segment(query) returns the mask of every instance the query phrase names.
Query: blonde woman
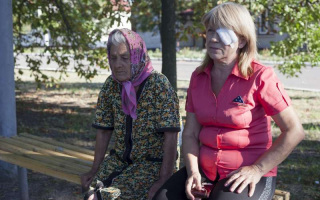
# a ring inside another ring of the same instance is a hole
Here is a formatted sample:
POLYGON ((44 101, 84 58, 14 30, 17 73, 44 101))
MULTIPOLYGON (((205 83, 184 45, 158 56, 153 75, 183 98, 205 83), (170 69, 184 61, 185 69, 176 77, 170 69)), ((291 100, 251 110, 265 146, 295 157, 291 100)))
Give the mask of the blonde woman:
POLYGON ((251 16, 244 6, 233 3, 224 3, 214 8, 203 16, 203 23, 206 28, 206 47, 207 51, 203 64, 194 71, 191 78, 186 105, 187 116, 186 123, 183 133, 183 153, 186 167, 181 169, 168 180, 157 193, 154 199, 196 199, 203 198, 219 200, 244 200, 248 199, 261 200, 271 200, 275 190, 277 167, 291 152, 304 137, 303 129, 300 122, 291 105, 290 99, 284 90, 282 85, 276 76, 272 68, 264 66, 256 60, 256 40, 255 27, 251 16), (283 132, 272 145, 271 117, 283 132))

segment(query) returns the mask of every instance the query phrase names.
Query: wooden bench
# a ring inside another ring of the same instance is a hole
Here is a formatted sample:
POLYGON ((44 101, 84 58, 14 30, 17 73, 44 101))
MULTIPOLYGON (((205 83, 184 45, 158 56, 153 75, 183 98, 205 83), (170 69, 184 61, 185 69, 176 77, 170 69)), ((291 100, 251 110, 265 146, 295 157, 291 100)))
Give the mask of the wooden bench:
MULTIPOLYGON (((16 136, 10 138, 0 137, 0 160, 25 168, 47 175, 68 181, 80 185, 80 175, 90 170, 94 157, 94 151, 59 142, 52 139, 39 137, 25 133, 22 133, 16 136)), ((285 191, 276 190, 273 200, 290 200, 290 193, 285 191)), ((28 197, 20 197, 23 199, 28 199, 28 197)))
POLYGON ((51 176, 72 182, 80 185, 80 175, 90 170, 94 157, 94 151, 63 143, 48 138, 44 138, 24 133, 18 135, 10 138, 0 137, 0 160, 2 160, 12 164, 51 176))

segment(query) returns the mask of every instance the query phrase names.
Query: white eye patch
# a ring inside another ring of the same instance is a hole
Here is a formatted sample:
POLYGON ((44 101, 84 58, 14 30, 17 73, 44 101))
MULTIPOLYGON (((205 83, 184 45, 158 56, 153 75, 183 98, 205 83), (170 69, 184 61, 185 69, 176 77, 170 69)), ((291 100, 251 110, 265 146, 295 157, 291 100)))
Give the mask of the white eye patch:
POLYGON ((230 45, 232 49, 234 47, 234 43, 238 41, 238 37, 236 35, 233 30, 228 29, 224 28, 220 28, 215 31, 218 33, 218 34, 222 42, 226 45, 230 45))

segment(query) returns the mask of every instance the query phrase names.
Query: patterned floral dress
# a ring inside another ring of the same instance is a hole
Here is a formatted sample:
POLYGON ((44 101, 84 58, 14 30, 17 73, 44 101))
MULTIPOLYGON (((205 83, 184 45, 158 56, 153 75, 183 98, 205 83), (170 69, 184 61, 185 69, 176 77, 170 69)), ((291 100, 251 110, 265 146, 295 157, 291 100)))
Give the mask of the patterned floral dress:
POLYGON ((176 93, 165 76, 160 73, 153 71, 151 75, 141 84, 137 93, 137 119, 133 120, 129 115, 125 115, 121 106, 121 85, 112 79, 112 76, 108 77, 99 95, 97 106, 96 116, 92 126, 99 129, 112 130, 115 137, 115 147, 111 150, 110 155, 105 158, 91 186, 97 188, 97 183, 103 183, 102 189, 97 189, 98 196, 101 195, 100 199, 147 199, 148 192, 153 183, 158 180, 163 154, 162 146, 164 141, 164 136, 163 132, 180 132, 179 109, 179 105, 176 93))

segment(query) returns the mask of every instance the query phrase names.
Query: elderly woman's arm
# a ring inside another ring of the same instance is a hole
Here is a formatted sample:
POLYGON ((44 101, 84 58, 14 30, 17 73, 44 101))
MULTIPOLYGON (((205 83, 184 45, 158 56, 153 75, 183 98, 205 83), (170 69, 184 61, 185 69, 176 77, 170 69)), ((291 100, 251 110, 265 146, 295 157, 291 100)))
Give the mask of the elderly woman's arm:
POLYGON ((292 151, 304 137, 304 132, 301 124, 297 116, 292 107, 289 107, 284 110, 278 114, 271 117, 279 127, 282 133, 276 140, 270 149, 261 156, 254 164, 254 165, 243 167, 233 172, 228 175, 229 179, 226 183, 226 186, 232 183, 230 190, 233 191, 237 188, 239 188, 235 191, 240 193, 248 184, 250 186, 249 191, 249 196, 252 196, 254 192, 256 183, 260 180, 261 177, 283 161, 292 151))
POLYGON ((159 176, 159 180, 156 181, 152 186, 149 191, 148 196, 149 199, 152 199, 154 195, 173 173, 175 161, 176 161, 177 151, 177 132, 164 132, 164 141, 163 146, 164 154, 162 163, 159 176))
POLYGON ((89 187, 89 186, 98 170, 100 165, 103 160, 105 156, 106 151, 108 147, 109 142, 112 134, 112 131, 110 130, 106 130, 98 129, 97 132, 96 138, 95 151, 93 164, 90 171, 82 175, 81 176, 81 183, 83 190, 87 190, 89 187))
POLYGON ((200 148, 198 136, 201 129, 201 125, 199 123, 196 118, 196 115, 193 113, 187 112, 186 124, 183 133, 182 137, 183 141, 182 143, 183 149, 184 160, 186 167, 188 175, 188 178, 186 182, 186 194, 188 198, 193 200, 195 198, 194 197, 191 193, 191 188, 195 188, 199 190, 201 189, 201 175, 200 175, 198 163, 199 149, 200 148))

